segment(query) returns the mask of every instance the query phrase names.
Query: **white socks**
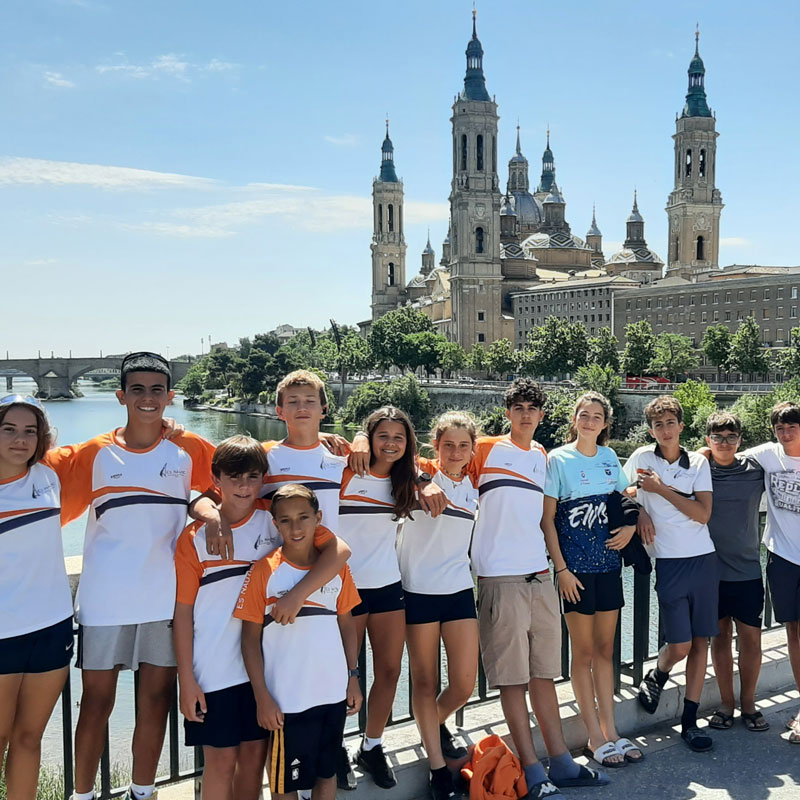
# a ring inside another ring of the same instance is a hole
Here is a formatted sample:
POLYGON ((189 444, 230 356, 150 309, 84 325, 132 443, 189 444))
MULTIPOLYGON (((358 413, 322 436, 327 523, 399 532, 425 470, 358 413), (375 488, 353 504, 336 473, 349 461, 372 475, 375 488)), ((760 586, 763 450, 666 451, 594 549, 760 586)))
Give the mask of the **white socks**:
POLYGON ((382 737, 372 738, 364 736, 363 745, 363 750, 368 751, 372 749, 377 746, 382 745, 382 737))
POLYGON ((145 786, 136 784, 132 782, 130 785, 130 789, 131 793, 136 800, 145 800, 153 796, 155 789, 155 785, 151 785, 145 786))
POLYGON ((82 793, 74 792, 71 797, 71 800, 94 800, 95 796, 94 790, 87 793, 82 793))

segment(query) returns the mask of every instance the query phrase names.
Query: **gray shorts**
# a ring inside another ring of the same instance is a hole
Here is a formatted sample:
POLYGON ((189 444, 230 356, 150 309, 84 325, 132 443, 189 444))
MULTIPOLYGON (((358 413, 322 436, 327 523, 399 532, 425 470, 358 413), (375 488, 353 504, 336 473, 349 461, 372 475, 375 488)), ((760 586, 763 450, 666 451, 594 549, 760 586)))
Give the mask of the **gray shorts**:
POLYGON ((491 688, 514 685, 526 685, 532 678, 555 679, 561 677, 561 616, 557 598, 549 571, 535 576, 509 576, 478 578, 478 609, 481 655, 488 683, 491 688))
POLYGON ((79 626, 76 666, 81 669, 94 670, 109 670, 119 666, 125 669, 137 670, 142 663, 163 667, 176 667, 173 641, 172 619, 145 623, 114 626, 79 626))
POLYGON ((690 642, 693 637, 713 637, 719 634, 718 616, 720 567, 716 552, 685 558, 656 559, 656 591, 658 598, 661 621, 665 641, 670 644, 690 642))

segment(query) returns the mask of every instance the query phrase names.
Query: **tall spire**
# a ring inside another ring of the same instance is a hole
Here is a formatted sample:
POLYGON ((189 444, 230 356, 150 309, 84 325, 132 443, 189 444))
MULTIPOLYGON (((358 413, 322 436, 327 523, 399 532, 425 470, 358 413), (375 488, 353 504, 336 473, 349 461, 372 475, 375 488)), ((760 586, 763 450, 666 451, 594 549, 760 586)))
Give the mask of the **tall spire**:
POLYGON ((639 211, 637 193, 635 188, 632 212, 627 219, 626 226, 626 231, 627 235, 623 246, 627 248, 645 247, 646 243, 644 237, 644 220, 639 211))
POLYGON ((464 82, 464 89, 462 93, 462 98, 467 100, 486 101, 491 100, 486 88, 482 62, 484 52, 480 41, 477 36, 476 17, 476 9, 473 7, 473 28, 472 37, 466 49, 467 67, 464 82))
POLYGON ((596 208, 593 202, 593 213, 591 226, 587 233, 587 237, 592 236, 600 236, 602 235, 597 224, 596 219, 596 208))
POLYGON ((635 188, 634 193, 634 199, 633 204, 632 211, 627 221, 630 222, 643 222, 643 219, 639 211, 638 206, 638 202, 637 191, 635 188))
POLYGON ((695 33, 696 46, 695 53, 688 68, 688 91, 682 117, 712 117, 711 111, 708 105, 704 86, 705 70, 704 64, 699 52, 699 24, 695 33))
POLYGON ((520 137, 520 128, 519 123, 517 123, 516 130, 517 135, 516 136, 516 154, 522 156, 521 150, 520 137))
POLYGON ((548 125, 547 134, 546 148, 543 154, 542 161, 542 171, 540 183, 538 190, 540 192, 549 192, 555 181, 555 171, 554 158, 550 146, 550 130, 548 125))
POLYGON ((387 114, 386 123, 386 135, 381 148, 382 152, 380 175, 379 179, 384 182, 398 182, 398 178, 396 172, 394 162, 394 151, 393 144, 389 135, 389 119, 387 114))

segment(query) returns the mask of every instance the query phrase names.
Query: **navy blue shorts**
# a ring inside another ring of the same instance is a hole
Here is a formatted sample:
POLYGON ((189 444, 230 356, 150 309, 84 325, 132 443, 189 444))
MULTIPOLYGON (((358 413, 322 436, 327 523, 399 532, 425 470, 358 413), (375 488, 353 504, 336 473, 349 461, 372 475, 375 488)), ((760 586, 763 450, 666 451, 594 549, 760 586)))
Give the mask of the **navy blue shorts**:
POLYGON ((17 636, 0 639, 0 674, 43 673, 60 669, 69 665, 72 658, 74 647, 73 620, 71 615, 66 619, 45 628, 17 636))
POLYGON ((338 703, 317 706, 298 713, 285 713, 283 728, 272 733, 271 740, 271 750, 267 760, 267 770, 271 792, 280 794, 301 790, 311 790, 318 779, 332 778, 336 773, 338 759, 341 752, 347 709, 345 700, 338 703))
POLYGON ((573 603, 565 599, 562 600, 563 613, 575 612, 586 615, 592 615, 598 612, 602 612, 618 610, 624 606, 624 598, 621 577, 621 569, 607 572, 595 573, 573 573, 583 586, 583 590, 578 589, 580 596, 579 603, 573 603))
POLYGON ((269 731, 260 727, 257 721, 256 703, 251 684, 249 682, 205 693, 206 711, 203 723, 184 720, 185 742, 186 746, 234 747, 245 741, 265 739, 269 736, 269 731))
POLYGON ((405 608, 403 585, 400 581, 381 587, 369 589, 357 587, 361 602, 351 610, 352 617, 366 614, 375 614, 401 610, 405 608))
POLYGON ((766 570, 774 616, 777 622, 782 623, 800 620, 800 566, 771 552, 769 552, 766 570))
POLYGON ((727 581, 721 580, 719 584, 719 600, 718 619, 731 618, 750 626, 758 628, 762 628, 765 591, 762 578, 752 579, 753 580, 735 581, 727 581))
POLYGON ((406 624, 422 624, 438 622, 442 623, 464 619, 477 619, 473 589, 469 588, 450 594, 426 594, 405 591, 405 602, 406 624))
POLYGON ((710 637, 718 635, 719 573, 719 564, 716 552, 685 558, 656 558, 656 590, 665 642, 672 644, 690 642, 693 637, 710 637))

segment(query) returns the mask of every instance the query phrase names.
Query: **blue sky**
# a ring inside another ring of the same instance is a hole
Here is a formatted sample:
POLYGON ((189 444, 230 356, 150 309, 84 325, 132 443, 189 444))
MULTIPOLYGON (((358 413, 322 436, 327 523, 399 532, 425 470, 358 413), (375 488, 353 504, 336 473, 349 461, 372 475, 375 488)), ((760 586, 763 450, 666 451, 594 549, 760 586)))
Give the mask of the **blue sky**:
MULTIPOLYGON (((20 356, 49 352, 81 354, 155 348, 174 354, 200 350, 201 336, 230 342, 285 322, 322 327, 330 317, 350 324, 369 316, 371 182, 379 167, 384 116, 389 112, 396 163, 406 191, 407 276, 416 274, 428 227, 438 257, 446 227, 450 172, 450 105, 462 86, 472 4, 466 0, 407 0, 393 5, 355 0, 293 2, 184 0, 6 0, 0 38, 0 269, 4 278, 0 347, 20 356)), ((708 98, 718 120, 718 184, 723 196, 721 263, 800 264, 796 236, 800 164, 797 155, 800 4, 768 0, 757 5, 734 0, 672 3, 481 1, 477 13, 488 88, 499 104, 501 182, 504 187, 518 118, 534 181, 549 122, 559 184, 567 200, 567 218, 576 234, 584 236, 595 201, 607 256, 620 244, 636 186, 650 247, 665 255, 665 200, 672 187, 672 132, 684 99, 696 21, 700 26, 708 98)))

